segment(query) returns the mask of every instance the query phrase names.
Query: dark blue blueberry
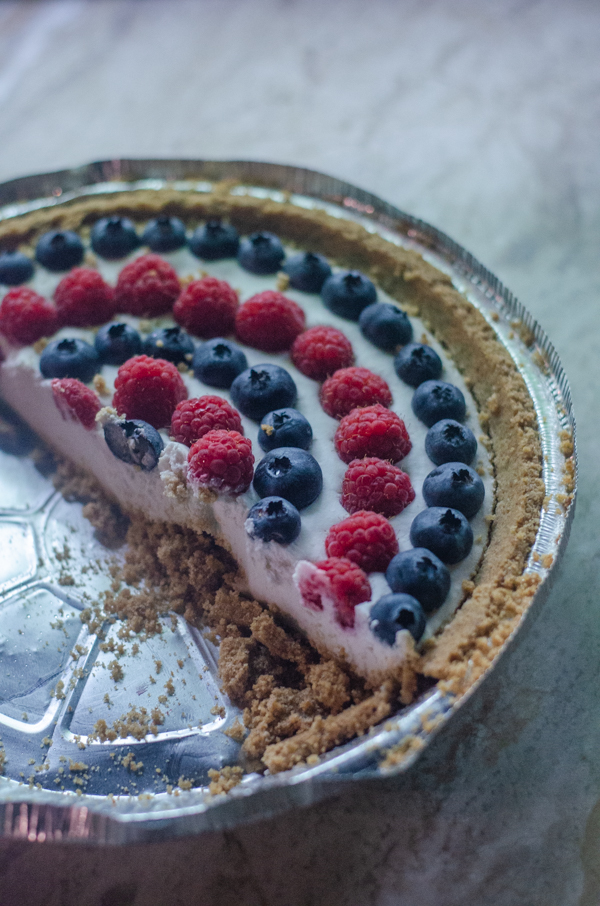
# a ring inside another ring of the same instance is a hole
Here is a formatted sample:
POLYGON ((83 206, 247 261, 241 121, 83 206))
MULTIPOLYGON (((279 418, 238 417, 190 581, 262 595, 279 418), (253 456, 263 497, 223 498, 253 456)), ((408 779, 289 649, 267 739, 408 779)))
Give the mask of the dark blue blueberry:
POLYGON ((34 268, 33 263, 30 258, 18 251, 6 252, 0 254, 0 284, 14 286, 22 284, 30 280, 34 272, 34 268))
POLYGON ((139 333, 132 327, 125 323, 111 323, 99 328, 95 338, 95 348, 101 362, 105 364, 120 365, 132 357, 140 354, 142 350, 142 342, 139 333))
POLYGON ((401 592, 411 595, 419 601, 425 612, 429 613, 442 605, 450 589, 451 579, 449 571, 439 558, 429 550, 420 547, 404 551, 396 555, 390 563, 386 572, 386 580, 395 594, 401 592))
POLYGON ((477 450, 477 441, 472 431, 467 427, 452 419, 441 419, 430 428, 427 434, 425 442, 425 448, 428 456, 434 464, 439 465, 448 462, 460 462, 469 465, 473 460, 477 450))
POLYGON ((252 273, 262 275, 275 273, 280 270, 283 261, 285 257, 285 252, 279 238, 270 232, 259 232, 252 235, 248 238, 241 241, 238 256, 240 266, 252 273))
POLYGON ((456 509, 440 507, 430 507, 418 514, 413 521, 410 531, 410 540, 414 547, 424 547, 431 551, 443 562, 450 565, 460 562, 469 554, 473 544, 473 532, 465 516, 456 509))
POLYGON ((399 346, 403 346, 412 340, 413 332, 412 326, 406 313, 391 303, 374 303, 364 308, 359 317, 359 325, 363 336, 378 348, 387 351, 393 351, 399 346))
POLYGON ((371 280, 358 271, 343 271, 331 275, 325 282, 322 288, 321 295, 323 303, 329 310, 342 317, 350 320, 357 321, 362 311, 368 306, 376 302, 377 295, 375 287, 371 280))
POLYGON ((297 388, 292 378, 286 370, 277 365, 266 363, 248 368, 235 378, 231 386, 231 395, 233 403, 241 413, 258 422, 269 412, 275 409, 293 407, 297 398, 297 388))
POLYGON ((84 247, 80 237, 73 231, 52 231, 43 235, 37 243, 35 256, 37 261, 50 271, 64 271, 76 266, 82 262, 84 254, 84 247))
POLYGON ((240 241, 238 232, 233 226, 223 223, 219 220, 210 220, 203 226, 196 229, 189 241, 189 248, 194 255, 205 260, 218 260, 237 256, 240 241))
POLYGON ((40 370, 44 378, 76 378, 88 384, 100 369, 100 362, 94 347, 83 340, 74 338, 53 341, 48 344, 41 354, 39 364, 40 370))
POLYGON ((159 433, 153 426, 142 420, 115 420, 108 421, 104 427, 104 435, 107 444, 114 456, 126 463, 136 465, 145 471, 150 471, 156 467, 163 447, 163 441, 159 433))
POLYGON ((158 253, 163 253, 173 251, 183 247, 186 243, 186 235, 185 226, 181 220, 175 217, 161 216, 150 221, 144 229, 141 240, 142 244, 149 246, 152 251, 158 253))
POLYGON ((189 366, 192 361, 195 349, 193 340, 180 326, 166 328, 160 328, 154 331, 143 340, 143 353, 154 358, 161 358, 176 364, 183 363, 189 366))
POLYGON ((246 356, 240 347, 223 338, 214 338, 201 345, 196 347, 192 362, 192 367, 196 378, 209 386, 228 390, 235 378, 247 369, 248 365, 246 356))
POLYGON ((437 467, 429 473, 423 484, 423 495, 427 506, 448 507, 458 510, 470 520, 479 510, 483 502, 485 494, 484 485, 479 475, 470 466, 457 462, 450 462, 437 467))
POLYGON ((279 447, 286 446, 301 448, 306 450, 310 448, 313 437, 311 425, 301 412, 292 408, 282 408, 268 413, 262 418, 258 436, 258 442, 263 451, 268 452, 279 447))
POLYGON ((91 245, 94 252, 106 259, 119 259, 125 257, 139 246, 139 239, 134 224, 127 218, 115 216, 102 218, 93 225, 91 232, 91 245))
POLYGON ((391 646, 395 645, 397 633, 403 630, 408 630, 417 642, 425 632, 426 620, 422 606, 416 598, 408 594, 399 593, 386 595, 379 599, 371 609, 369 617, 369 626, 374 635, 383 643, 391 646))
POLYGON ((296 254, 287 259, 282 269, 290 277, 290 286, 298 290, 311 293, 319 293, 326 279, 331 275, 332 271, 328 261, 323 256, 310 252, 296 254))
POLYGON ((301 528, 301 518, 297 508, 289 501, 279 496, 270 496, 262 499, 250 509, 246 523, 246 530, 250 536, 259 538, 266 542, 274 541, 286 545, 292 543, 299 535, 301 528))
POLYGON ((458 387, 452 384, 436 380, 427 380, 418 387, 413 394, 412 403, 413 412, 427 427, 431 427, 441 419, 450 419, 462 421, 466 414, 466 405, 464 396, 458 387))
POLYGON ((406 383, 413 387, 417 387, 424 382, 438 379, 442 371, 442 361, 438 354, 428 344, 410 343, 399 350, 394 360, 394 367, 398 376, 406 383))
POLYGON ((254 490, 261 498, 275 496, 283 497, 294 505, 300 511, 315 501, 321 492, 323 484, 322 471, 316 459, 307 451, 293 447, 283 447, 266 454, 256 467, 253 483, 254 490))

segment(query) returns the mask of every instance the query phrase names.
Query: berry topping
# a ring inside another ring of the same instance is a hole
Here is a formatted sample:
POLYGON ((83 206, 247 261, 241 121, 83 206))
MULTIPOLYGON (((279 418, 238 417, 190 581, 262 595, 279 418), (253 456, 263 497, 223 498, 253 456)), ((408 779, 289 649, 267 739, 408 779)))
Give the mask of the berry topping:
POLYGON ((120 367, 115 380, 115 392, 112 404, 119 414, 125 415, 127 419, 144 420, 157 429, 169 427, 172 415, 178 403, 187 398, 188 393, 180 374, 175 365, 163 359, 155 359, 144 355, 140 355, 130 359, 120 367))
POLYGON ((311 293, 319 293, 325 281, 332 273, 330 265, 325 258, 321 255, 310 252, 296 254, 287 259, 282 269, 289 277, 290 286, 298 290, 311 293))
POLYGON ((442 373, 442 362, 438 354, 429 346, 425 344, 409 343, 398 352, 394 360, 394 367, 398 376, 410 386, 417 387, 425 381, 436 380, 442 373))
POLYGON ((412 487, 409 476, 400 469, 389 462, 376 458, 366 458, 353 460, 349 465, 342 483, 341 504, 348 513, 352 514, 360 510, 370 510, 391 518, 403 511, 415 498, 415 493, 412 487))
POLYGON ((292 408, 282 408, 268 413, 262 418, 258 436, 258 442, 263 451, 268 452, 279 447, 295 447, 307 450, 311 447, 313 435, 311 425, 301 412, 292 408))
POLYGON ((10 342, 20 345, 28 345, 46 336, 51 336, 58 328, 57 312, 53 304, 33 290, 26 287, 9 290, 4 296, 0 305, 0 331, 10 342))
POLYGON ((241 266, 252 273, 262 275, 276 273, 280 268, 285 256, 285 252, 279 238, 270 232, 260 232, 252 235, 248 238, 241 241, 238 254, 238 261, 241 266))
POLYGON ((414 547, 423 547, 433 552, 444 563, 451 565, 459 562, 469 554, 473 543, 473 532, 465 516, 456 509, 440 507, 430 507, 418 514, 413 521, 410 531, 410 540, 414 547))
POLYGON ((325 306, 334 313, 349 320, 357 321, 364 308, 376 302, 377 294, 374 284, 364 275, 357 271, 344 271, 331 275, 324 283, 321 292, 322 299, 325 306))
POLYGON ((267 363, 248 368, 236 377, 231 386, 231 397, 236 408, 246 416, 256 421, 260 421, 267 413, 275 409, 293 407, 297 398, 297 388, 292 378, 286 370, 276 365, 267 363))
POLYGON ((64 419, 81 423, 86 430, 91 430, 95 425, 95 417, 101 406, 100 400, 94 391, 79 380, 70 378, 53 379, 51 383, 54 400, 64 419))
POLYGON ((150 221, 144 229, 141 239, 141 243, 150 247, 153 252, 164 253, 176 250, 182 247, 186 244, 186 236, 185 227, 182 221, 178 218, 166 216, 161 216, 150 221))
POLYGON ((258 538, 266 542, 274 541, 280 544, 287 545, 293 542, 299 535, 301 528, 301 518, 297 508, 286 499, 276 496, 270 496, 261 500, 250 509, 245 525, 248 535, 258 538))
POLYGON ((418 600, 408 594, 399 593, 386 595, 379 599, 370 611, 369 620, 370 629, 377 638, 386 645, 393 646, 396 641, 397 633, 403 630, 408 630, 417 643, 422 636, 426 625, 426 619, 421 605, 418 600))
POLYGON ((268 290, 257 294, 245 302, 238 310, 235 321, 235 330, 237 338, 248 345, 267 352, 281 352, 289 350, 295 340, 305 327, 305 314, 300 306, 277 291, 268 290))
POLYGON ((195 442, 210 431, 217 430, 235 431, 243 435, 244 432, 239 414, 223 397, 207 395, 202 397, 181 401, 176 407, 171 420, 171 435, 172 439, 189 447, 195 442))
POLYGON ((413 395, 412 404, 413 412, 427 427, 431 427, 441 419, 450 419, 462 421, 466 414, 466 405, 464 396, 458 387, 449 383, 435 380, 427 380, 418 387, 413 395))
POLYGON ((96 334, 94 346, 101 362, 105 364, 120 365, 132 357, 140 354, 142 350, 142 341, 138 331, 124 322, 107 324, 100 328, 96 334))
POLYGON ((228 495, 239 495, 248 489, 252 480, 254 460, 251 441, 235 431, 215 430, 209 432, 193 444, 188 455, 188 479, 191 484, 209 488, 228 495))
POLYGON ((62 325, 77 327, 87 327, 100 325, 111 319, 115 311, 114 290, 103 279, 99 272, 90 268, 79 267, 72 270, 61 280, 55 290, 54 299, 59 319, 62 325))
POLYGON ((378 348, 387 351, 391 351, 410 342, 413 334, 412 326, 406 313, 396 306, 390 303, 375 303, 366 307, 361 313, 359 319, 359 325, 362 335, 378 348))
POLYGON ((116 216, 99 219, 91 229, 91 244, 93 251, 101 257, 111 260, 123 258, 138 247, 139 239, 133 223, 129 219, 116 216))
POLYGON ((128 420, 112 419, 104 425, 104 434, 107 445, 115 457, 126 463, 139 466, 144 471, 150 471, 156 467, 164 445, 160 434, 153 426, 142 420, 128 420))
POLYGON ((76 378, 85 383, 89 383, 100 368, 100 364, 95 348, 83 340, 74 338, 53 341, 47 345, 40 356, 39 367, 44 378, 76 378))
POLYGON ((174 303, 180 292, 180 286, 177 274, 172 266, 157 254, 148 254, 137 258, 125 266, 120 272, 115 289, 115 299, 118 310, 140 317, 154 317, 171 312, 174 303))
POLYGON ((423 484, 423 496, 427 506, 448 507, 458 510, 470 520, 479 510, 483 502, 485 494, 484 485, 479 475, 470 466, 457 462, 449 462, 441 465, 429 473, 423 484))
POLYGON ((209 386, 225 389, 229 388, 236 377, 246 370, 248 365, 244 352, 236 345, 222 338, 214 338, 201 346, 197 347, 192 362, 192 367, 196 378, 209 386))
POLYGON ((33 262, 25 255, 17 250, 12 252, 5 252, 0 254, 0 284, 11 286, 16 286, 25 283, 33 277, 34 269, 33 262))
POLYGON ((334 437, 335 446, 339 456, 345 462, 349 464, 352 460, 367 457, 375 457, 397 463, 410 452, 412 445, 404 423, 395 413, 378 404, 354 410, 342 419, 334 437))
POLYGON ((425 442, 425 451, 434 464, 439 465, 448 462, 460 462, 469 465, 474 459, 477 449, 477 441, 472 431, 467 427, 452 419, 441 419, 430 428, 427 434, 425 442))
POLYGON ((208 276, 188 284, 176 301, 173 308, 173 318, 193 335, 207 339, 233 333, 235 325, 235 319, 239 304, 238 296, 232 287, 225 281, 208 276))
POLYGON ((341 331, 334 327, 326 326, 316 326, 305 331, 296 338, 291 349, 291 357, 294 364, 301 373, 317 381, 323 381, 338 370, 351 366, 354 360, 353 348, 350 342, 341 331))
POLYGON ((304 509, 316 500, 322 491, 323 481, 322 471, 316 459, 307 451, 294 447, 281 447, 265 455, 256 468, 253 485, 256 492, 261 498, 272 496, 280 496, 294 504, 298 510, 304 509))
POLYGON ((388 385, 382 378, 365 368, 357 367, 350 367, 338 370, 322 385, 320 395, 321 404, 325 412, 334 418, 341 419, 357 407, 371 407, 377 403, 388 408, 392 402, 392 396, 388 385))
POLYGON ((80 264, 84 255, 84 247, 80 237, 73 231, 52 231, 43 235, 37 243, 35 255, 37 261, 50 271, 64 271, 80 264))
POLYGON ((189 248, 194 255, 205 260, 213 261, 237 256, 239 245, 239 236, 235 228, 218 220, 210 220, 204 226, 197 228, 189 241, 189 248))
POLYGON ((323 611, 327 603, 333 605, 336 621, 345 628, 353 628, 355 621, 355 607, 371 598, 371 588, 368 578, 363 570, 349 559, 338 557, 331 557, 315 564, 303 561, 299 563, 294 575, 294 579, 305 605, 312 610, 323 611))
POLYGON ((195 348, 191 337, 180 326, 165 328, 159 328, 148 335, 143 342, 143 353, 154 358, 162 358, 175 364, 183 363, 187 365, 191 364, 195 348))
POLYGON ((386 572, 386 579, 393 592, 398 593, 402 592, 411 595, 419 601, 424 610, 428 613, 440 607, 449 592, 451 581, 449 570, 435 554, 425 548, 419 547, 399 553, 391 561, 386 572))
POLYGON ((384 516, 374 512, 362 510, 357 512, 331 527, 325 542, 326 553, 331 557, 344 557, 355 563, 367 573, 374 572, 385 572, 393 556, 398 553, 398 542, 393 528, 384 516))

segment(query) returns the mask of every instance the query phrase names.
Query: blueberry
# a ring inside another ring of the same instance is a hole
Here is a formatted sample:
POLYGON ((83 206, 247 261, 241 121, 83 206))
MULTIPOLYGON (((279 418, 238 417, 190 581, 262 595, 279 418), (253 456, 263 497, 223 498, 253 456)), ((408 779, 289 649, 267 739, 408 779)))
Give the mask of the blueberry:
POLYGON ((356 322, 364 308, 376 302, 377 295, 374 284, 364 275, 357 271, 344 271, 330 275, 323 285, 321 293, 322 301, 327 308, 339 316, 356 322))
POLYGON ((153 426, 142 420, 115 420, 108 421, 104 427, 104 435, 107 444, 114 456, 126 463, 140 466, 143 471, 150 471, 156 467, 163 447, 163 441, 159 433, 153 426))
POLYGON ((91 232, 91 245, 94 252, 106 259, 116 259, 123 258, 138 247, 139 239, 133 223, 127 218, 115 216, 102 218, 93 225, 91 232))
POLYGON ((245 525, 247 533, 266 542, 274 541, 286 545, 292 543, 299 535, 301 527, 301 518, 297 508, 287 500, 278 496, 270 496, 262 499, 250 509, 245 525))
POLYGON ((404 382, 413 387, 417 387, 424 382, 438 379, 442 371, 442 361, 438 354, 428 344, 410 343, 399 350, 394 360, 394 367, 397 374, 404 382))
POLYGON ((427 380, 418 387, 413 395, 412 404, 413 412, 427 427, 431 427, 441 419, 450 419, 461 421, 466 416, 466 405, 464 396, 458 387, 452 384, 436 380, 427 380))
POLYGON ((297 388, 292 378, 286 370, 277 365, 266 363, 248 368, 236 377, 231 386, 231 396, 235 406, 243 414, 256 421, 260 420, 269 412, 275 409, 291 407, 295 404, 297 397, 297 388))
POLYGON ((472 431, 467 427, 452 419, 441 419, 430 428, 427 434, 425 442, 426 453, 434 464, 439 465, 448 462, 460 462, 469 465, 474 459, 477 449, 477 441, 472 431))
POLYGON ((416 641, 420 639, 425 629, 426 619, 421 605, 417 599, 409 594, 400 593, 386 595, 379 599, 372 607, 369 616, 369 626, 374 635, 383 643, 391 646, 395 645, 397 633, 402 630, 408 630, 416 641))
POLYGON ((233 226, 223 223, 219 220, 210 220, 203 226, 196 229, 189 241, 189 248, 194 255, 205 260, 217 260, 236 257, 239 249, 239 234, 233 226))
POLYGON ((142 350, 142 342, 139 333, 132 327, 125 323, 111 323, 100 328, 95 337, 95 348, 101 363, 119 366, 132 357, 140 354, 142 350))
POLYGON ((70 338, 50 342, 43 351, 40 357, 39 367, 44 378, 76 378, 88 384, 100 369, 99 358, 94 348, 88 343, 80 339, 70 338))
POLYGON ((282 269, 290 277, 290 286, 298 290, 311 293, 319 293, 325 281, 332 273, 330 265, 323 256, 310 252, 295 254, 287 259, 282 269))
POLYGON ((34 272, 33 262, 25 255, 17 250, 12 252, 5 252, 0 254, 0 284, 14 286, 22 284, 30 280, 34 272))
POLYGON ((253 485, 256 492, 261 498, 275 496, 280 496, 291 502, 300 511, 315 501, 321 492, 323 484, 322 471, 316 459, 307 451, 293 447, 283 447, 266 454, 258 464, 255 470, 253 485))
POLYGON ((258 232, 241 242, 238 254, 238 263, 245 269, 252 273, 262 275, 276 273, 280 268, 285 256, 283 247, 278 237, 268 232, 258 232))
POLYGON ((286 446, 296 447, 306 450, 310 448, 313 436, 311 425, 301 412, 292 408, 283 408, 267 413, 261 420, 261 424, 258 435, 258 442, 263 451, 268 452, 279 447, 286 446))
POLYGON ((182 363, 189 365, 192 361, 195 348, 192 338, 179 326, 167 328, 160 328, 154 331, 143 340, 143 353, 154 358, 161 358, 176 364, 182 363))
POLYGON ((84 254, 84 247, 80 237, 73 231, 52 231, 43 235, 37 243, 35 255, 37 261, 50 271, 64 271, 78 265, 82 262, 84 254))
POLYGON ((430 472, 423 483, 423 495, 427 506, 450 507, 460 511, 470 520, 479 510, 484 500, 485 490, 483 483, 479 475, 470 466, 457 462, 449 462, 441 465, 430 472))
POLYGON ((422 547, 418 547, 397 554, 390 563, 386 572, 386 580, 394 593, 402 592, 411 595, 419 601, 425 612, 429 612, 438 608, 444 601, 450 588, 451 580, 450 574, 447 568, 438 557, 429 550, 422 547))
POLYGON ((465 516, 456 509, 440 507, 430 507, 417 515, 413 521, 410 531, 410 540, 414 547, 424 547, 431 551, 443 562, 451 565, 459 562, 469 554, 473 543, 473 532, 465 516))
POLYGON ((399 346, 403 346, 412 340, 413 332, 412 326, 406 313, 391 303, 374 303, 364 308, 359 317, 359 324, 361 332, 365 338, 378 348, 387 351, 393 351, 399 346))
POLYGON ((185 226, 181 220, 175 217, 161 216, 150 221, 144 229, 141 240, 142 244, 149 246, 152 251, 158 253, 163 253, 173 251, 183 247, 186 243, 186 235, 185 226))
POLYGON ((229 341, 222 338, 214 338, 196 348, 192 362, 192 367, 196 378, 209 386, 224 389, 228 389, 236 377, 248 368, 247 359, 242 349, 229 341))

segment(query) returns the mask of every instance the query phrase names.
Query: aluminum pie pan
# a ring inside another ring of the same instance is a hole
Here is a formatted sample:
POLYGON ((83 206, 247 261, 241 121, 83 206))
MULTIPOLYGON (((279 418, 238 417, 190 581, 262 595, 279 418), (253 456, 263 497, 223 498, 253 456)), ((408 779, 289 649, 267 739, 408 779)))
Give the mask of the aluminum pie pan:
MULTIPOLYGON (((261 162, 177 160, 115 160, 92 163, 76 169, 19 178, 0 185, 0 221, 80 197, 134 189, 157 190, 165 187, 207 193, 216 181, 235 180, 234 194, 249 193, 277 201, 323 209, 335 216, 353 220, 393 242, 418 251, 428 261, 450 276, 454 284, 484 316, 512 357, 527 386, 536 410, 542 448, 547 501, 526 571, 539 574, 542 580, 528 609, 527 622, 540 609, 549 592, 554 572, 566 545, 574 513, 574 491, 567 509, 552 504, 564 493, 562 474, 565 462, 560 439, 561 431, 572 436, 576 467, 575 428, 569 385, 556 351, 532 316, 502 284, 464 249, 435 228, 348 183, 311 170, 261 162), (520 337, 529 334, 527 346, 520 337)), ((310 805, 352 783, 381 778, 409 770, 438 731, 475 691, 498 662, 498 656, 488 670, 456 704, 436 689, 364 737, 333 750, 315 765, 299 767, 279 775, 250 775, 226 796, 209 797, 205 790, 193 789, 177 797, 161 794, 145 800, 129 795, 112 801, 102 796, 33 788, 2 777, 0 784, 0 833, 7 837, 34 841, 55 840, 96 844, 124 844, 162 840, 210 830, 222 830, 249 821, 263 819, 301 805, 310 805), (417 739, 402 762, 386 769, 380 765, 388 748, 417 739)), ((58 505, 55 497, 31 508, 24 518, 7 509, 0 513, 0 526, 25 524, 34 534, 48 523, 50 509, 58 505)), ((50 588, 47 576, 36 582, 35 572, 3 590, 0 603, 50 588)), ((523 620, 501 648, 503 655, 523 628, 523 620)), ((7 721, 0 715, 0 735, 4 737, 7 721)))

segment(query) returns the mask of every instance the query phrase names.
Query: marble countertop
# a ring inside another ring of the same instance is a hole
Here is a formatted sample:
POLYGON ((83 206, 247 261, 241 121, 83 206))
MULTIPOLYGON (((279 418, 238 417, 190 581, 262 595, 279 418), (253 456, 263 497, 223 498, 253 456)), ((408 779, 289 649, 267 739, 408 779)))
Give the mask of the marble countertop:
POLYGON ((439 227, 466 247, 522 299, 552 339, 570 378, 578 424, 581 477, 578 510, 570 543, 546 607, 472 703, 439 737, 419 762, 419 772, 357 789, 289 815, 233 831, 148 847, 105 851, 5 842, 0 845, 0 903, 54 906, 141 906, 198 903, 219 906, 395 906, 596 906, 600 899, 600 705, 598 687, 600 637, 598 516, 597 389, 600 384, 600 6, 593 0, 499 0, 484 4, 468 0, 192 0, 3 0, 0 14, 0 180, 111 157, 190 157, 269 160, 311 167, 346 178, 439 227))

